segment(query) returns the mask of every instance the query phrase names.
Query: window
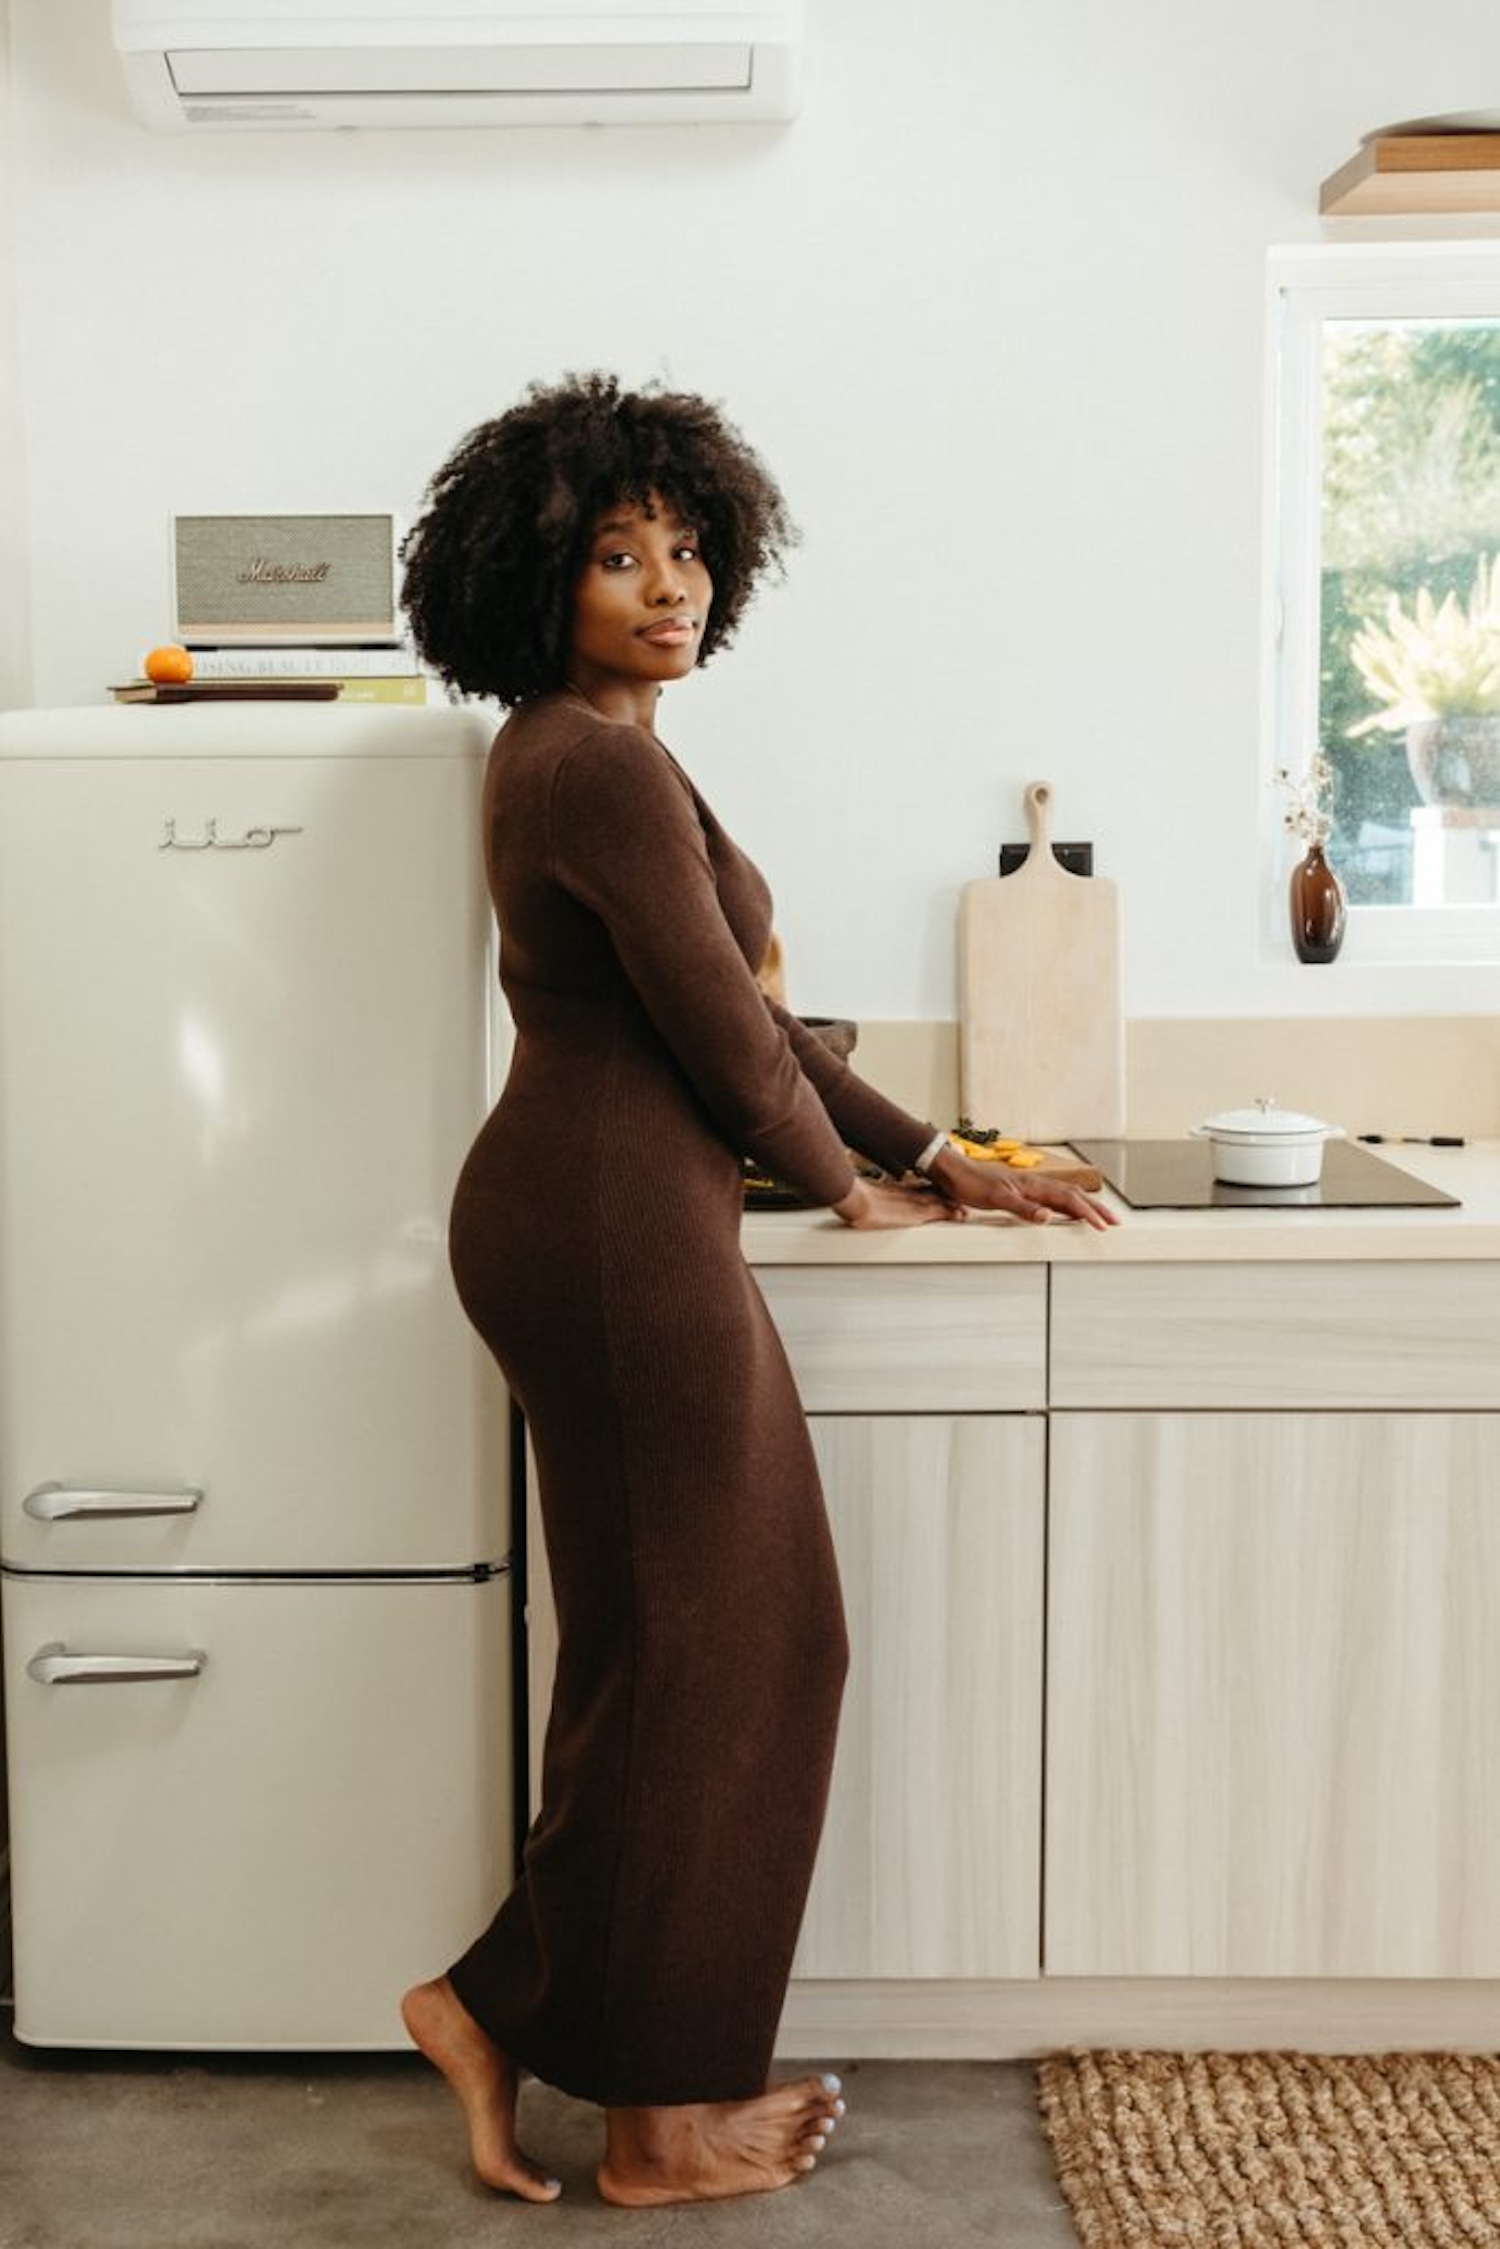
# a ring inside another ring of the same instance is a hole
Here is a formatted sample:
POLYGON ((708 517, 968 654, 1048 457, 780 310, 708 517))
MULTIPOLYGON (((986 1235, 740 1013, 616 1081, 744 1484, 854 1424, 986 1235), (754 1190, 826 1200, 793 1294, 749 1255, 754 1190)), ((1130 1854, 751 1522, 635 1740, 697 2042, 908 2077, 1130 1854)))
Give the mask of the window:
MULTIPOLYGON (((1275 499, 1278 527, 1273 767, 1301 773, 1319 749, 1331 768, 1329 858, 1343 877, 1366 959, 1500 961, 1500 246, 1428 245, 1277 253, 1272 271, 1276 383, 1275 499)), ((1280 916, 1287 852, 1278 827, 1275 888, 1280 916)))

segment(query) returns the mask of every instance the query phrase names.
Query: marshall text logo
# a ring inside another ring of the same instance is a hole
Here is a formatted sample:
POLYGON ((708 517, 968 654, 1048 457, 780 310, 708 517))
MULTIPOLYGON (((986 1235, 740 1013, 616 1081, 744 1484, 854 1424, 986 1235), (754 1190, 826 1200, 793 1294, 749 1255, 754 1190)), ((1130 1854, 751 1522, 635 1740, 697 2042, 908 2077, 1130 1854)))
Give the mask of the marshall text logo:
POLYGON ((331 570, 329 561, 310 563, 275 563, 264 557, 256 556, 237 575, 237 582, 243 584, 280 585, 287 584, 318 584, 328 580, 331 570))

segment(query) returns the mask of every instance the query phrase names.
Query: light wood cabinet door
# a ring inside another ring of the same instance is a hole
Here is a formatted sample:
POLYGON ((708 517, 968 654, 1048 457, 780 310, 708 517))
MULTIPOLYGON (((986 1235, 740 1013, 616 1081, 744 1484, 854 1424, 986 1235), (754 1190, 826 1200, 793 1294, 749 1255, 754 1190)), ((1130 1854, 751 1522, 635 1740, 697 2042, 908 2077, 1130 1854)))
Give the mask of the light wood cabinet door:
POLYGON ((839 1557, 853 1653, 828 1818, 794 1973, 809 1978, 1033 1978, 1039 1973, 1040 1789, 1045 1430, 1040 1416, 812 1416, 811 1421, 839 1557))
POLYGON ((1060 1414, 1052 1419, 1049 1522, 1045 1963, 1048 1974, 1104 1976, 1500 1977, 1500 1416, 1480 1414, 1060 1414))

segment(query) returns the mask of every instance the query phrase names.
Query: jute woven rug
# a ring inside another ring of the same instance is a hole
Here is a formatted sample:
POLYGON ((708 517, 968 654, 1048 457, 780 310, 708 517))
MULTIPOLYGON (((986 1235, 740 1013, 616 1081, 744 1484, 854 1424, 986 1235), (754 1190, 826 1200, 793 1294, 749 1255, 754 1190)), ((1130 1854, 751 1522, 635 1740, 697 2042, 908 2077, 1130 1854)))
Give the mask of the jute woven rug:
POLYGON ((1500 2245, 1500 2057, 1444 2055, 1347 2057, 1075 2051, 1046 2059, 1038 2068, 1041 2107, 1061 2186, 1086 2249, 1281 2249, 1281 2245, 1338 2245, 1338 2249, 1444 2249, 1456 2244, 1500 2245))

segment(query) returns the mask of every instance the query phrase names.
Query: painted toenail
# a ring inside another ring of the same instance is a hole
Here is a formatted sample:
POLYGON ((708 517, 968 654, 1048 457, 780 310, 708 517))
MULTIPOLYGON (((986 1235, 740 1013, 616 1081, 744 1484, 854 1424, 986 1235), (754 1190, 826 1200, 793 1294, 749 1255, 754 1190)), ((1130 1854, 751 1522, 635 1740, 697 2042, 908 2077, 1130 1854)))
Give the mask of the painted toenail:
POLYGON ((822 2152, 826 2144, 825 2138, 820 2135, 813 2135, 806 2144, 815 2153, 822 2152))
POLYGON ((836 2117, 826 2117, 819 2120, 819 2129, 826 2134, 831 2134, 836 2126, 836 2117))
POLYGON ((543 2182, 548 2191, 561 2192, 562 2182, 556 2177, 548 2176, 543 2182))
POLYGON ((831 2074, 824 2074, 820 2081, 824 2089, 831 2094, 839 2094, 842 2090, 842 2080, 835 2075, 831 2074))
POLYGON ((798 2168, 805 2172, 810 2171, 816 2167, 816 2156, 808 2155, 799 2159, 798 2168))

